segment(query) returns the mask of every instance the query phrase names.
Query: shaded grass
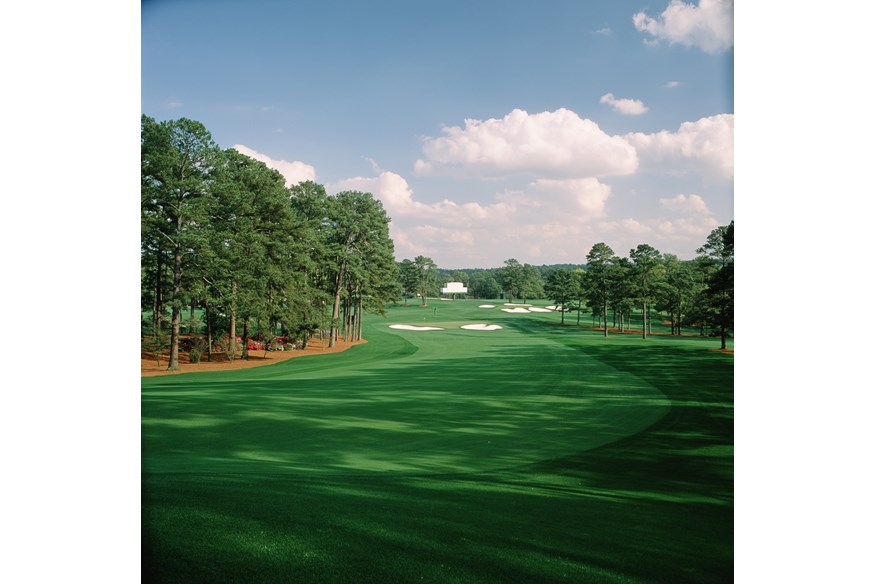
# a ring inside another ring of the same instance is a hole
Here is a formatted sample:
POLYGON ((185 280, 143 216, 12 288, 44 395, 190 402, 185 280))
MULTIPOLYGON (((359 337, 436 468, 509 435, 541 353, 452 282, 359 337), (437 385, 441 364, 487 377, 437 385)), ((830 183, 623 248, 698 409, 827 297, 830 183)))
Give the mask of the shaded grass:
MULTIPOLYGON (((503 331, 388 332, 385 325, 405 321, 405 310, 398 310, 368 323, 368 343, 350 351, 230 374, 195 374, 143 383, 143 580, 166 582, 251 581, 340 582, 730 582, 732 576, 732 357, 711 352, 695 340, 613 337, 553 325, 557 315, 490 315, 503 331)), ((457 301, 430 315, 445 322, 487 322, 473 304, 457 301)))

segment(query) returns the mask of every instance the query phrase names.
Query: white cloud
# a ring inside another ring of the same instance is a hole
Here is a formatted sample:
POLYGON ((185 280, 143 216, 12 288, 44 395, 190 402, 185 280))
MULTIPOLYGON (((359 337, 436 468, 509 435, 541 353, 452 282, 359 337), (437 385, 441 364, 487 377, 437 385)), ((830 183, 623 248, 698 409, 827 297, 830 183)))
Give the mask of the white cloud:
POLYGON ((237 144, 232 147, 242 154, 264 163, 270 168, 274 169, 280 172, 286 180, 287 187, 309 180, 316 181, 316 172, 314 167, 299 161, 274 160, 268 156, 251 149, 245 146, 237 144))
POLYGON ((655 245, 659 246, 662 243, 670 244, 674 242, 685 242, 684 248, 690 252, 703 244, 711 231, 719 226, 719 222, 710 216, 702 217, 684 217, 673 220, 666 220, 658 221, 655 228, 655 245))
POLYGON ((734 118, 733 114, 721 114, 681 124, 677 132, 662 131, 654 134, 634 133, 628 134, 624 137, 636 149, 641 165, 641 170, 678 174, 689 171, 698 171, 724 179, 732 179, 734 170, 733 136, 734 118))
POLYGON ((550 179, 538 179, 527 187, 525 192, 531 197, 538 196, 540 201, 545 202, 549 206, 575 217, 599 217, 604 214, 606 201, 611 196, 611 188, 607 185, 603 184, 592 178, 560 180, 550 179))
POLYGON ((641 115, 647 112, 648 108, 644 105, 642 101, 633 99, 626 98, 616 99, 612 93, 607 93, 600 98, 600 103, 607 104, 611 106, 616 112, 626 115, 641 115))
POLYGON ((513 220, 517 222, 538 222, 540 217, 569 216, 586 219, 599 217, 604 214, 605 204, 611 193, 611 188, 594 178, 560 180, 556 179, 538 179, 528 184, 523 190, 498 193, 494 198, 495 202, 484 204, 477 202, 457 202, 446 198, 436 203, 425 203, 414 200, 413 192, 405 178, 393 172, 385 171, 376 177, 355 177, 338 181, 327 186, 327 190, 332 193, 348 190, 357 190, 371 193, 381 201, 389 216, 395 218, 415 218, 449 226, 471 226, 485 221, 494 224, 513 220))
POLYGON ((376 177, 354 177, 346 179, 327 185, 327 191, 333 193, 349 190, 353 190, 371 193, 381 201, 390 216, 409 214, 417 205, 412 198, 412 191, 404 178, 395 173, 385 171, 376 177))
POLYGON ((671 89, 679 87, 681 84, 681 82, 672 80, 674 81, 669 81, 662 87, 671 89))
POLYGON ((182 107, 183 103, 181 101, 177 100, 167 100, 169 101, 165 102, 165 107, 169 109, 176 109, 180 107, 182 107))
POLYGON ((517 108, 501 119, 476 120, 466 118, 464 127, 456 126, 442 129, 445 136, 424 138, 423 149, 426 159, 416 161, 415 172, 420 175, 451 174, 485 177, 495 177, 526 173, 546 178, 577 178, 632 174, 639 165, 635 151, 622 137, 605 134, 594 121, 580 118, 575 112, 562 108, 555 111, 531 114, 517 108))
POLYGON ((690 214, 705 215, 711 215, 711 211, 708 208, 705 202, 700 196, 695 194, 689 195, 680 194, 672 198, 660 198, 661 205, 673 211, 690 214))
POLYGON ((609 27, 604 27, 594 31, 593 30, 594 34, 604 35, 602 36, 608 36, 612 34, 612 29, 609 27))
POLYGON ((664 11, 656 20, 643 12, 636 13, 633 17, 633 22, 637 30, 652 35, 655 41, 664 40, 672 44, 681 44, 685 46, 695 46, 708 53, 716 53, 733 47, 733 0, 700 0, 698 5, 688 4, 680 0, 672 0, 664 11))
POLYGON ((385 170, 375 177, 353 177, 326 186, 329 193, 351 190, 370 192, 381 201, 391 219, 390 232, 399 259, 419 255, 436 256, 443 266, 456 267, 498 265, 512 253, 533 261, 542 257, 547 262, 573 260, 583 244, 581 238, 592 231, 582 227, 605 216, 605 205, 611 194, 611 188, 594 178, 561 180, 557 179, 537 179, 518 190, 498 192, 489 203, 456 201, 447 198, 433 203, 418 202, 405 177, 385 170))
POLYGON ((673 219, 661 219, 655 221, 655 236, 657 241, 666 243, 683 242, 687 245, 688 251, 692 251, 704 242, 709 233, 719 225, 705 201, 697 194, 688 195, 680 194, 674 197, 660 199, 661 206, 681 216, 673 219))

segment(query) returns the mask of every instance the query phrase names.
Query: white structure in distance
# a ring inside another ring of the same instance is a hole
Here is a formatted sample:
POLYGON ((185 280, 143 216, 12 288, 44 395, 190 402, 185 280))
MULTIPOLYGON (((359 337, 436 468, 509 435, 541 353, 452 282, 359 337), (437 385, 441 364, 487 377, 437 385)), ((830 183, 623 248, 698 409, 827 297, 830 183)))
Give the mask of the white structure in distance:
POLYGON ((468 290, 466 286, 461 282, 448 282, 446 286, 441 288, 441 294, 466 294, 468 290))

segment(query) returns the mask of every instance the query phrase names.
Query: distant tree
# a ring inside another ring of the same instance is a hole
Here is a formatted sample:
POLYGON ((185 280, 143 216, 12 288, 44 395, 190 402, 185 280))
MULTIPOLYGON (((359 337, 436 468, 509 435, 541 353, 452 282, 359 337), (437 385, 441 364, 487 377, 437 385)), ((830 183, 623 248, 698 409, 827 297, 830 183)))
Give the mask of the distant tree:
POLYGON ((522 280, 520 290, 523 302, 526 303, 527 298, 538 298, 543 297, 545 293, 544 288, 544 281, 539 270, 535 267, 529 264, 524 264, 522 270, 522 280))
POLYGON ((494 276, 494 270, 486 270, 473 273, 470 278, 469 285, 469 294, 476 298, 489 299, 496 299, 501 295, 502 291, 501 286, 494 276))
POLYGON ((417 293, 419 285, 419 270, 414 262, 409 259, 404 259, 399 265, 399 282, 401 286, 405 305, 407 305, 407 299, 408 295, 413 295, 417 293))
POLYGON ((618 257, 608 271, 609 277, 609 305, 612 309, 614 325, 623 333, 629 323, 635 295, 635 276, 632 264, 628 258, 622 258, 618 257))
POLYGON ((588 268, 583 276, 588 302, 593 310, 599 310, 603 326, 604 337, 608 337, 608 310, 611 279, 611 269, 616 260, 613 250, 606 243, 598 243, 593 245, 587 256, 588 268))
POLYGON ((458 270, 454 270, 447 275, 446 282, 460 282, 464 285, 467 285, 469 282, 469 275, 464 271, 458 270))
POLYGON ((576 295, 577 289, 577 282, 573 272, 565 268, 558 268, 550 272, 544 287, 545 292, 551 300, 557 304, 560 309, 561 317, 561 324, 564 324, 564 317, 568 305, 576 295))
POLYGON ((575 288, 575 294, 573 300, 575 302, 576 318, 576 324, 580 326, 580 321, 581 313, 586 302, 586 298, 587 294, 585 278, 586 278, 586 271, 580 267, 574 268, 573 273, 576 281, 575 288))
POLYGON ((716 228, 709 235, 705 244, 696 251, 707 261, 711 262, 715 269, 708 278, 705 296, 707 310, 706 317, 710 323, 718 328, 721 340, 721 349, 726 349, 726 341, 729 331, 733 328, 734 288, 734 224, 732 220, 729 225, 716 228))
POLYGON ((665 279, 659 295, 661 303, 658 307, 666 310, 670 316, 672 334, 681 334, 681 327, 687 311, 692 304, 696 291, 696 280, 692 263, 681 261, 673 254, 664 254, 663 261, 665 272, 665 279))
POLYGON ((436 276, 437 266, 431 258, 420 255, 415 257, 413 262, 417 270, 417 285, 421 300, 421 306, 427 306, 427 295, 430 288, 434 286, 436 282, 436 276))
POLYGON ((647 338, 650 326, 649 320, 650 318, 649 309, 654 299, 659 277, 662 273, 661 255, 659 251, 647 244, 640 244, 635 249, 631 249, 630 253, 637 286, 638 297, 643 309, 643 339, 647 338))
POLYGON ((518 260, 512 258, 504 261, 504 267, 500 270, 501 284, 506 294, 506 298, 512 303, 515 297, 522 296, 522 290, 524 283, 524 271, 523 267, 518 260))

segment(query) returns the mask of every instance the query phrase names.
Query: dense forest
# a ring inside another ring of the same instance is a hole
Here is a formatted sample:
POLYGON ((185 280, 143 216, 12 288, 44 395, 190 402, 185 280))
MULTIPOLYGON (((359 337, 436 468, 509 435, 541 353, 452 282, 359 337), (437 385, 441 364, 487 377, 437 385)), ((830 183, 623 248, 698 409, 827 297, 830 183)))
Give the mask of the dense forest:
POLYGON ((209 357, 216 346, 234 359, 240 337, 242 358, 246 358, 250 337, 266 342, 305 343, 315 332, 327 329, 330 347, 341 336, 356 340, 361 334, 361 318, 364 311, 379 311, 398 294, 393 244, 388 232, 389 220, 380 202, 370 194, 350 190, 328 197, 323 186, 310 181, 287 188, 282 174, 232 149, 220 150, 203 124, 187 119, 159 122, 144 115, 141 121, 141 305, 150 322, 143 322, 144 342, 152 342, 154 350, 170 347, 169 369, 178 368, 181 332, 206 329, 206 336, 192 349, 209 357))
POLYGON ((141 322, 143 345, 155 353, 169 351, 168 369, 178 369, 181 346, 195 359, 220 351, 230 358, 247 358, 251 338, 267 349, 278 344, 302 346, 315 334, 326 334, 330 347, 340 339, 359 340, 364 312, 383 313, 388 303, 439 296, 440 287, 452 280, 465 283, 472 298, 518 300, 548 298, 561 308, 562 322, 572 310, 578 323, 585 312, 608 334, 609 329, 630 330, 635 313, 644 338, 649 332, 652 313, 663 312, 670 318, 673 334, 681 334, 682 327, 694 327, 702 334, 720 335, 723 349, 733 326, 733 223, 713 230, 693 261, 683 261, 643 243, 621 258, 605 243, 594 244, 582 265, 533 266, 510 258, 499 268, 444 271, 425 255, 397 262, 388 228, 390 220, 381 203, 370 193, 347 191, 329 196, 322 185, 309 181, 287 187, 281 173, 232 149, 220 149, 202 123, 184 118, 160 122, 143 114, 141 121, 141 322))

